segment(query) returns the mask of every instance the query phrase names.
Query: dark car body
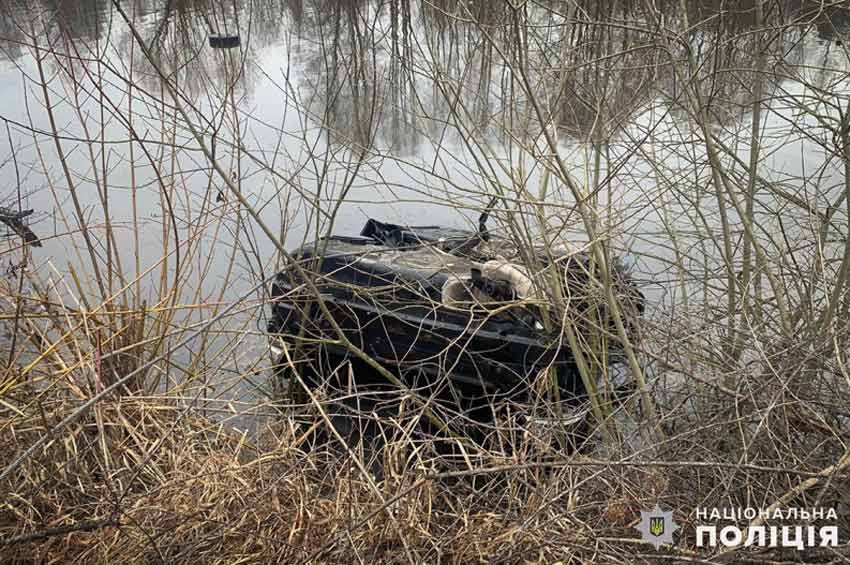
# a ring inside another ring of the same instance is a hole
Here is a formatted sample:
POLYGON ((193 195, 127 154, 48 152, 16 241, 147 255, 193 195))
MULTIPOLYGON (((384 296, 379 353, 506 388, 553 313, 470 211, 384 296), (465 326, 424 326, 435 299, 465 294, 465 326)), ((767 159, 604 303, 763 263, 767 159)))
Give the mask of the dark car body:
MULTIPOLYGON (((542 388, 535 385, 544 374, 557 379, 559 400, 570 414, 583 414, 581 407, 585 389, 573 356, 560 330, 543 320, 540 305, 511 296, 503 281, 482 280, 480 269, 488 257, 477 250, 476 233, 435 227, 406 227, 369 220, 360 236, 325 238, 293 251, 299 266, 291 265, 278 274, 272 286, 272 313, 268 327, 276 351, 288 348, 288 364, 296 354, 303 368, 304 383, 311 388, 330 384, 343 390, 346 379, 361 387, 385 385, 387 380, 362 366, 354 375, 349 371, 329 381, 328 374, 334 374, 333 364, 354 358, 350 347, 341 342, 333 321, 348 341, 399 377, 406 387, 476 421, 490 421, 496 405, 527 400, 542 388), (447 304, 444 294, 448 279, 463 279, 493 294, 504 289, 503 300, 447 304), (304 277, 309 277, 320 295, 330 319, 319 306, 304 277)), ((587 257, 579 254, 557 259, 559 269, 587 272, 587 257)), ((644 302, 625 275, 618 276, 633 307, 641 311, 644 302)))

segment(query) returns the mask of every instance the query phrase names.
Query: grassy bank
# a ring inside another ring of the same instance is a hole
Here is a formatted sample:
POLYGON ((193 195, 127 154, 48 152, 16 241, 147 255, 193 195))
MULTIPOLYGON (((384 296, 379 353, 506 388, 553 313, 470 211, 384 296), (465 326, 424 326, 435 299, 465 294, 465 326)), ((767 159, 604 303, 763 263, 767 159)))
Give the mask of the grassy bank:
POLYGON ((587 2, 489 6, 472 2, 315 3, 306 12, 259 0, 241 12, 228 4, 167 3, 149 15, 132 3, 107 2, 108 32, 77 35, 49 8, 17 14, 11 34, 22 51, 22 118, 4 122, 8 151, 0 162, 3 200, 15 209, 39 206, 31 224, 45 245, 37 250, 12 232, 0 244, 0 317, 5 331, 0 358, 0 562, 250 563, 556 562, 838 563, 850 560, 850 322, 850 56, 840 19, 824 6, 764 0, 736 10, 689 2, 587 2), (421 430, 432 409, 335 326, 328 339, 396 385, 397 403, 378 418, 369 410, 359 415, 381 429, 381 446, 344 441, 331 416, 347 392, 318 386, 306 396, 274 380, 265 335, 269 280, 283 264, 300 273, 299 290, 317 314, 327 314, 316 276, 290 255, 295 243, 351 229, 377 210, 393 222, 430 223, 437 210, 457 226, 486 210, 501 253, 533 274, 531 298, 553 340, 571 351, 588 394, 590 436, 580 450, 567 450, 514 413, 555 410, 549 370, 525 376, 533 400, 507 411, 482 442, 431 436, 421 430), (834 547, 787 548, 698 544, 699 508, 836 509, 836 520, 737 520, 740 528, 836 526, 840 535, 834 547), (611 267, 615 257, 632 257, 630 274, 647 297, 647 313, 633 326, 611 267), (635 526, 658 503, 682 528, 660 550, 641 542, 635 526), (240 51, 207 49, 207 25, 198 14, 218 15, 245 32, 240 51), (582 297, 540 258, 579 252, 588 258, 582 297), (270 24, 286 18, 304 37, 299 63, 280 70, 282 31, 270 24), (611 368, 610 350, 618 351, 619 372, 611 368))
MULTIPOLYGON (((164 563, 303 562, 577 562, 653 562, 667 558, 721 562, 695 543, 696 507, 843 507, 849 462, 838 425, 817 416, 834 404, 812 393, 812 379, 786 380, 744 370, 735 376, 736 390, 724 388, 703 363, 677 398, 657 399, 666 439, 649 442, 627 435, 636 429, 621 412, 615 421, 623 442, 618 450, 603 449, 598 439, 583 452, 569 455, 515 423, 505 422, 502 431, 523 438, 512 450, 466 446, 449 457, 430 440, 408 433, 420 414, 414 410, 381 419, 388 441, 382 451, 338 442, 312 446, 311 431, 330 425, 323 415, 334 410, 329 398, 300 410, 302 425, 281 415, 255 418, 256 430, 242 433, 221 419, 239 409, 225 403, 199 403, 199 390, 188 387, 156 392, 133 378, 84 411, 83 404, 138 367, 152 340, 123 342, 115 349, 97 333, 69 326, 82 312, 53 302, 46 310, 13 307, 21 302, 5 286, 6 322, 18 319, 21 356, 4 377, 0 429, 4 499, 0 516, 0 550, 6 562, 160 562, 164 563), (657 504, 674 509, 674 518, 683 528, 675 546, 656 551, 640 542, 634 529, 641 512, 657 504), (741 436, 760 427, 765 432, 745 444, 741 436), (38 447, 21 461, 25 448, 38 447)), ((773 549, 759 555, 735 553, 735 562, 778 562, 799 556, 773 549)), ((844 547, 809 550, 804 560, 821 563, 841 559, 844 547)), ((258 406, 260 413, 294 409, 280 400, 258 406)), ((163 357, 151 367, 173 371, 163 357)), ((839 526, 846 532, 846 515, 841 515, 839 526)))

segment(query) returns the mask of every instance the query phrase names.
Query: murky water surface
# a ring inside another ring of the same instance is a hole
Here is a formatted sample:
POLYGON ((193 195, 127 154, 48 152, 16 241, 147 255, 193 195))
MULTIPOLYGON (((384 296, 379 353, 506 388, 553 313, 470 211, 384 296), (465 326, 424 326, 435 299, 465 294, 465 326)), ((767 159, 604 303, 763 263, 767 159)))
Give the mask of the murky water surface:
MULTIPOLYGON (((120 267, 123 276, 101 281, 110 295, 131 287, 155 303, 169 274, 179 268, 185 280, 179 301, 199 306, 186 320, 203 319, 205 309, 246 295, 275 270, 276 249, 265 235, 263 225, 290 248, 324 230, 356 234, 369 216, 400 223, 468 226, 497 185, 538 195, 545 175, 536 158, 547 153, 541 117, 578 184, 592 188, 621 249, 634 258, 636 272, 659 311, 676 302, 681 287, 671 283, 685 261, 673 251, 671 229, 704 247, 702 256, 719 260, 720 250, 711 248, 710 231, 719 227, 700 135, 684 109, 682 80, 667 63, 690 56, 698 63, 700 85, 717 139, 730 145, 725 159, 749 160, 752 100, 757 96, 768 101, 763 111, 761 160, 764 178, 782 186, 786 195, 818 206, 830 201, 843 180, 843 164, 829 148, 839 114, 846 109, 846 33, 850 14, 841 2, 823 10, 816 2, 769 2, 760 16, 753 2, 655 2, 664 21, 644 12, 645 3, 621 1, 540 2, 514 12, 506 3, 466 2, 255 0, 244 2, 201 0, 113 2, 105 0, 0 1, 0 114, 9 128, 0 134, 0 199, 36 209, 34 226, 46 244, 33 255, 39 268, 58 276, 79 265, 85 284, 97 286, 85 237, 93 243, 97 262, 120 267), (225 187, 222 174, 239 187, 263 221, 251 218, 225 187), (210 34, 239 34, 240 47, 227 50, 210 48, 210 34), (804 103, 823 106, 820 120, 800 111, 804 103), (162 79, 179 93, 176 104, 162 79), (763 79, 760 93, 755 87, 758 68, 763 79), (526 69, 520 77, 510 67, 526 69)), ((545 196, 550 217, 576 242, 582 238, 572 192, 552 182, 545 196)), ((226 364, 236 374, 260 349, 255 314, 246 307, 226 364)), ((766 239, 775 236, 776 214, 789 200, 765 191, 756 210, 766 239)), ((797 206, 785 217, 789 234, 805 232, 806 217, 797 206)), ((719 263, 684 266, 713 272, 719 263)))

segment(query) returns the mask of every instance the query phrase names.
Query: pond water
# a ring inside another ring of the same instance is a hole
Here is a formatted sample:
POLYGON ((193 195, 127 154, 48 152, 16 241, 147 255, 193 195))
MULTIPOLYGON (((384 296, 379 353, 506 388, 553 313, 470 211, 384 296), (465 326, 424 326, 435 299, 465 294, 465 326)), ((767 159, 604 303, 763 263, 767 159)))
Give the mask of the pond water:
MULTIPOLYGON (((830 148, 837 118, 845 108, 847 54, 842 39, 850 20, 845 3, 764 2, 760 16, 755 2, 654 2, 658 12, 645 12, 646 3, 619 0, 527 3, 520 9, 484 1, 146 0, 116 4, 107 0, 0 1, 0 114, 9 129, 0 154, 0 199, 37 210, 33 226, 45 243, 32 254, 37 269, 57 282, 75 265, 83 285, 108 297, 134 292, 151 306, 166 295, 191 308, 170 322, 178 329, 247 294, 253 300, 220 326, 233 332, 219 353, 222 369, 242 376, 262 352, 259 282, 275 272, 277 251, 258 223, 227 191, 220 171, 244 194, 263 222, 288 249, 326 230, 355 235, 369 216, 400 223, 470 227, 487 197, 500 187, 538 194, 544 175, 538 158, 549 153, 540 125, 543 116, 561 157, 580 184, 591 188, 618 248, 630 256, 650 298, 661 312, 677 301, 682 275, 674 246, 701 245, 704 264, 686 264, 688 272, 722 273, 720 247, 710 241, 719 224, 701 139, 682 103, 683 83, 669 63, 693 55, 700 92, 706 97, 713 132, 731 148, 725 159, 747 162, 756 76, 762 73, 761 175, 793 199, 818 207, 833 200, 843 181, 843 164, 830 148), (210 33, 239 34, 241 46, 228 50, 211 49, 210 33), (179 94, 177 105, 162 81, 166 78, 179 94), (172 289, 174 270, 180 270, 180 286, 172 289), (821 118, 801 109, 822 107, 821 118), (91 264, 101 264, 101 281, 91 264)), ((550 220, 574 243, 584 238, 571 191, 553 181, 543 200, 550 220)), ((800 239, 806 239, 807 213, 765 190, 755 212, 768 240, 778 218, 797 226, 800 239)), ((62 296, 77 294, 66 280, 55 291, 62 296)), ((226 395, 231 385, 217 383, 217 394, 226 395)), ((187 360, 198 353, 190 347, 181 352, 187 360)))

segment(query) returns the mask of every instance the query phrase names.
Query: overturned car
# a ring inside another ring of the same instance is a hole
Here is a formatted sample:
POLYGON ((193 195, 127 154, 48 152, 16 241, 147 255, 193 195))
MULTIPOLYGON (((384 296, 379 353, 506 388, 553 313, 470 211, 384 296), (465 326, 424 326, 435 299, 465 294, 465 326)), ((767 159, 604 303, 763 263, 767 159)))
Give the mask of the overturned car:
MULTIPOLYGON (((557 404, 558 424, 580 430, 585 422, 585 387, 562 327, 565 312, 579 332, 615 333, 606 302, 592 282, 599 270, 586 254, 546 250, 512 251, 507 241, 490 240, 484 213, 477 232, 437 227, 409 227, 368 220, 359 236, 332 236, 301 247, 291 254, 296 261, 277 275, 271 289, 272 303, 268 331, 279 374, 298 377, 294 390, 307 388, 354 410, 378 414, 401 396, 417 396, 419 406, 429 406, 453 432, 484 438, 501 413, 536 404, 542 396, 557 404), (398 378, 391 381, 353 352, 355 347, 398 378)), ((644 306, 644 298, 617 260, 609 268, 628 331, 632 332, 644 306)), ((606 357, 613 360, 619 354, 615 339, 612 343, 606 357)))

